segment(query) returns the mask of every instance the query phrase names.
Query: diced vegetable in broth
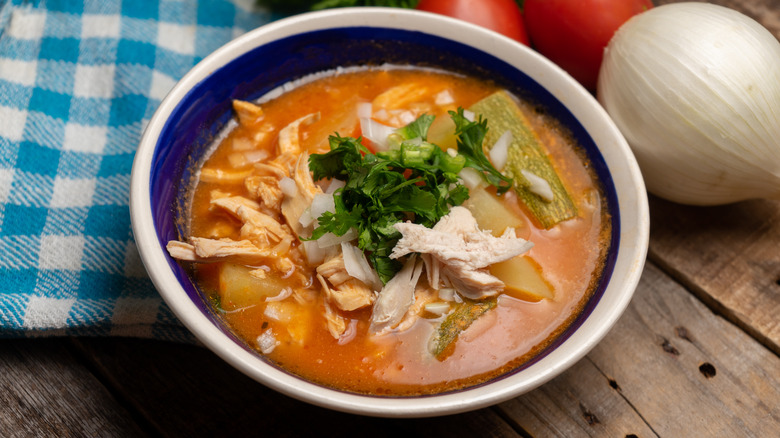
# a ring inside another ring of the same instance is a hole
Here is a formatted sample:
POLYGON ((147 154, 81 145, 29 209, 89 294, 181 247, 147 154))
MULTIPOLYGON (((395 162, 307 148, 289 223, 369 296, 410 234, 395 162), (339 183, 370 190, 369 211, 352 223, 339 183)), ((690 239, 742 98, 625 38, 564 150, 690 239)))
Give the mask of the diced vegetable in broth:
POLYGON ((258 275, 252 275, 252 271, 258 271, 249 267, 224 262, 219 269, 219 292, 221 305, 224 310, 229 311, 258 304, 268 297, 274 297, 281 293, 286 286, 286 281, 270 272, 262 278, 258 275))
POLYGON ((471 107, 474 112, 489 119, 489 129, 485 142, 486 147, 491 148, 506 130, 511 130, 513 140, 508 150, 507 173, 515 179, 515 188, 519 196, 543 227, 548 229, 560 222, 576 217, 577 209, 538 138, 531 128, 530 123, 510 95, 503 91, 499 91, 481 100, 471 107), (532 191, 531 185, 521 171, 525 170, 538 177, 544 179, 553 191, 554 199, 550 202, 532 191))
POLYGON ((532 301, 539 301, 543 299, 554 300, 554 291, 552 286, 544 278, 541 271, 541 267, 528 256, 519 256, 503 262, 500 262, 490 266, 490 272, 505 283, 505 293, 518 299, 532 301))
POLYGON ((480 228, 484 230, 490 230, 494 236, 501 236, 507 228, 513 228, 519 237, 527 238, 530 233, 530 230, 526 222, 514 212, 509 209, 498 197, 482 189, 472 189, 468 200, 464 202, 464 206, 469 209, 474 216, 480 228))

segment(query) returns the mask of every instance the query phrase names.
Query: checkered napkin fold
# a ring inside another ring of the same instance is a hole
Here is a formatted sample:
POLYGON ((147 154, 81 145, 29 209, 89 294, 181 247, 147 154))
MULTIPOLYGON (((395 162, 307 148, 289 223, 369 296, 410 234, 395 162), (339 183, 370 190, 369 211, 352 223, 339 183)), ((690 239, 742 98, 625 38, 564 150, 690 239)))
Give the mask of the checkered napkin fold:
POLYGON ((187 341, 192 340, 159 296, 143 268, 131 232, 128 203, 131 165, 143 128, 166 93, 195 63, 229 40, 274 18, 265 11, 254 9, 254 0, 174 0, 140 1, 130 0, 42 1, 0 0, 0 338, 52 335, 116 335, 187 341))

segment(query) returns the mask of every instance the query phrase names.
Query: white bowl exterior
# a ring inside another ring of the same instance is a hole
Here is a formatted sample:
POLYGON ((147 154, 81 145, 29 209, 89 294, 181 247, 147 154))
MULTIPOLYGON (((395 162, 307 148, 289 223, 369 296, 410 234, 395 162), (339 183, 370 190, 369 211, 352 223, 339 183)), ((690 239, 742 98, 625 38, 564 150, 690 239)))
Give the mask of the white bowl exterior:
POLYGON ((488 406, 522 394, 550 380, 587 354, 607 333, 626 308, 639 281, 646 257, 649 229, 649 215, 645 187, 637 164, 620 132, 596 100, 571 77, 545 58, 517 42, 480 27, 446 17, 412 10, 380 8, 347 8, 299 15, 262 26, 232 41, 201 61, 175 86, 161 104, 146 128, 134 161, 131 180, 131 216, 135 238, 145 266, 155 286, 176 315, 205 345, 239 370, 269 387, 295 398, 340 411, 386 417, 421 417, 456 413, 488 406), (370 26, 419 31, 456 41, 491 54, 527 74, 563 103, 579 121, 598 146, 613 178, 619 204, 621 229, 618 254, 611 279, 598 304, 584 322, 561 345, 522 371, 470 389, 440 395, 405 398, 377 397, 347 393, 316 385, 277 369, 236 343, 210 321, 190 299, 168 266, 167 257, 158 243, 150 202, 150 174, 156 141, 172 111, 190 89, 214 71, 247 51, 272 41, 300 33, 324 29, 355 26, 370 26))

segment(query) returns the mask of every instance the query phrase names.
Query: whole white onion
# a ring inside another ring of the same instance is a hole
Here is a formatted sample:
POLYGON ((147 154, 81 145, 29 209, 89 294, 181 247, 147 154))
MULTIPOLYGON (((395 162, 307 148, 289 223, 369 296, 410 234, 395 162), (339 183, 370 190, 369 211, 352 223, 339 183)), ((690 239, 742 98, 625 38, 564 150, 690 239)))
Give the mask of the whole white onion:
POLYGON ((606 49, 598 83, 598 98, 627 139, 635 153, 650 193, 676 202, 697 205, 717 205, 755 198, 777 198, 780 194, 780 43, 769 31, 747 16, 725 7, 701 3, 675 3, 654 8, 632 18, 617 31, 606 49))

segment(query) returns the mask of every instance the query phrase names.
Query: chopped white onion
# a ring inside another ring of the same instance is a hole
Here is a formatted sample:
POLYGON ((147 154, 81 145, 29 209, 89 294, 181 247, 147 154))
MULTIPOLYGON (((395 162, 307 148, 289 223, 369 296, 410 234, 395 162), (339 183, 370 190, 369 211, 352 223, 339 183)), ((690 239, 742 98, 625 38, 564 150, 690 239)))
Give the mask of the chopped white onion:
POLYGON ((438 295, 441 300, 448 301, 453 301, 455 300, 456 290, 453 288, 440 288, 438 292, 438 295))
POLYGON ((508 149, 513 139, 513 136, 511 130, 506 130, 498 139, 489 152, 490 160, 494 167, 499 171, 503 171, 508 159, 508 149))
POLYGON ((343 236, 338 236, 334 234, 329 232, 325 234, 318 239, 316 241, 320 248, 327 248, 332 246, 339 245, 343 242, 347 242, 353 240, 359 236, 357 232, 354 228, 350 228, 343 236))
POLYGON ((387 139, 389 136, 395 132, 395 128, 380 123, 370 118, 360 118, 360 123, 362 136, 370 141, 374 145, 377 150, 387 150, 389 146, 387 139))
POLYGON ((317 218, 313 217, 311 213, 311 207, 309 207, 304 210, 299 219, 299 223, 305 228, 312 224, 317 218))
POLYGON ((552 202, 554 199, 554 194, 548 181, 525 169, 521 169, 521 173, 530 184, 529 191, 541 197, 545 202, 552 202))
POLYGON ((407 125, 415 121, 416 118, 414 114, 410 111, 403 111, 398 116, 403 125, 407 125))
POLYGON ((312 217, 316 219, 320 217, 325 212, 335 213, 335 203, 334 198, 332 194, 324 193, 318 193, 313 197, 312 202, 310 208, 310 213, 312 217))
POLYGON ((265 298, 266 303, 267 302, 271 302, 282 301, 291 296, 293 292, 292 288, 286 287, 281 290, 280 293, 275 296, 270 296, 265 298))
POLYGON ((435 104, 439 106, 448 105, 454 103, 454 99, 450 91, 446 89, 435 95, 435 104))
POLYGON ((368 262, 363 251, 354 245, 348 242, 342 242, 341 247, 346 271, 351 276, 370 286, 376 291, 381 290, 381 282, 378 275, 373 269, 368 262))
POLYGON ((459 172, 458 176, 462 179, 465 186, 469 189, 475 189, 481 187, 485 185, 483 178, 478 171, 469 167, 465 167, 459 172))
POLYGON ((371 102, 361 102, 357 104, 357 114, 359 118, 371 118, 373 113, 372 106, 371 102))
POLYGON ((335 179, 331 179, 329 184, 325 192, 325 193, 333 195, 332 194, 337 190, 345 186, 346 182, 342 180, 337 179, 333 178, 335 179))
POLYGON ((456 149, 452 148, 448 148, 446 151, 448 155, 454 158, 458 155, 458 151, 456 149))
POLYGON ((297 185, 294 180, 288 177, 284 177, 279 180, 279 185, 280 189, 285 196, 290 197, 295 197, 298 193, 297 185))
POLYGON ((257 337, 257 343, 260 349, 263 354, 270 354, 274 350, 278 343, 271 329, 267 329, 267 330, 257 337))
POLYGON ((426 303, 424 306, 425 311, 437 315, 443 315, 449 312, 450 308, 450 304, 446 302, 434 302, 430 303, 426 303))
POLYGON ((325 260, 337 255, 337 246, 332 246, 325 248, 320 248, 318 241, 304 240, 303 239, 302 244, 307 260, 310 265, 316 265, 324 262, 325 260))
POLYGON ((247 162, 252 164, 263 161, 269 157, 269 153, 265 150, 251 150, 253 151, 248 151, 244 153, 247 162))

